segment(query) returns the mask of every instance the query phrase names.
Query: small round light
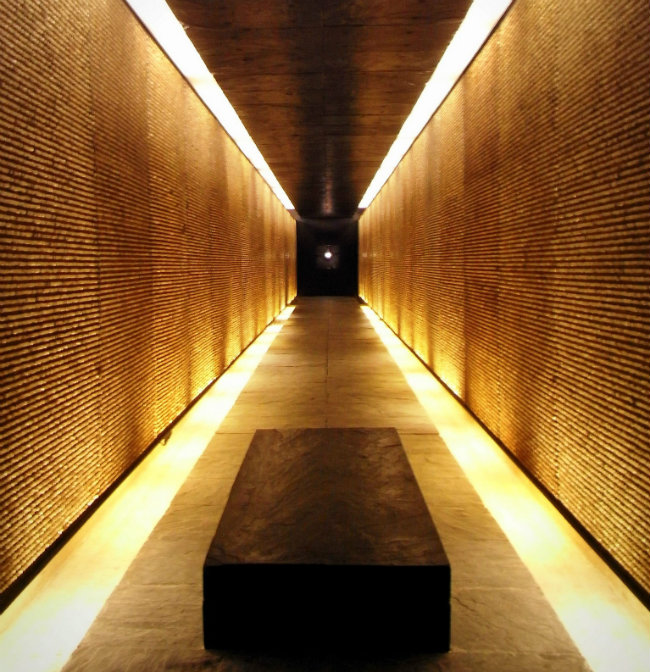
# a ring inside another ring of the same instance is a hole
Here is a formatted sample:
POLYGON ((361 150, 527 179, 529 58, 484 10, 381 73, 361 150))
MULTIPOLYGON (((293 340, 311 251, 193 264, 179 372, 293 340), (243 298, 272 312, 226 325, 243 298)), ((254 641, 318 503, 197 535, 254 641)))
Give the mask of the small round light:
POLYGON ((332 252, 329 250, 327 250, 326 252, 325 250, 324 257, 327 259, 331 259, 332 257, 332 252))

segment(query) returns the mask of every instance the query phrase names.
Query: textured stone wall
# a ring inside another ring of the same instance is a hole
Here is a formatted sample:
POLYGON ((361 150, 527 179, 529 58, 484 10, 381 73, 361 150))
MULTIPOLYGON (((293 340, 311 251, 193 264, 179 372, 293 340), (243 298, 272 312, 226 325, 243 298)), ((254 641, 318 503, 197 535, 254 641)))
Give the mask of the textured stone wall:
POLYGON ((518 0, 360 221, 360 294, 628 575, 647 598, 650 587, 650 43, 650 8, 643 0, 582 2, 518 0))
POLYGON ((171 422, 213 381, 295 295, 295 223, 121 0, 40 0, 32 2, 4 1, 0 12, 0 314, 0 597, 97 497, 115 482, 171 422))

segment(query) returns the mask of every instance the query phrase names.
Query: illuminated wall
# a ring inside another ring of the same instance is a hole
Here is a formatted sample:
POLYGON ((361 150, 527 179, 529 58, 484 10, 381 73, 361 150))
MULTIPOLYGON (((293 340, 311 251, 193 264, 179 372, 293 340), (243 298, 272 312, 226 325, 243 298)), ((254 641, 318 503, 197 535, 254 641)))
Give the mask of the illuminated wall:
POLYGON ((516 0, 511 10, 360 220, 360 294, 503 444, 648 595, 650 580, 650 72, 650 13, 646 2, 580 2, 516 0))
POLYGON ((3 1, 0 25, 0 231, 0 424, 0 598, 45 549, 134 462, 161 432, 207 387, 295 295, 295 223, 121 1, 46 0, 27 2, 3 1))

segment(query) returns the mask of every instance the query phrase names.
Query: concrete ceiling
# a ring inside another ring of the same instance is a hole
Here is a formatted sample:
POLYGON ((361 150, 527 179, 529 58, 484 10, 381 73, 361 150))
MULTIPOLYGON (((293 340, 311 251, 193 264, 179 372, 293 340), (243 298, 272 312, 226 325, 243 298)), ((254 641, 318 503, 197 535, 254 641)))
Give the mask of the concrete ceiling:
POLYGON ((360 199, 470 5, 472 0, 168 0, 169 4, 237 112, 302 218, 349 218, 355 214, 360 199))

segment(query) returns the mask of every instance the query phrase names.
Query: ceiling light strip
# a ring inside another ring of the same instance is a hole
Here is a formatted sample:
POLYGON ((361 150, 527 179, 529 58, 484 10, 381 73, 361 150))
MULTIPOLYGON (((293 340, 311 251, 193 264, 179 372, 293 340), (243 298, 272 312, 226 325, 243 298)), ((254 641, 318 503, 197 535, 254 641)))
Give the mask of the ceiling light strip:
POLYGON ((483 45, 514 0, 474 0, 461 24, 405 122, 361 200, 358 208, 363 209, 368 207, 420 133, 483 45))
POLYGON ((182 27, 167 4, 164 0, 125 0, 156 41, 240 149, 268 184, 285 208, 293 210, 293 205, 242 123, 234 109, 208 69, 182 27))

